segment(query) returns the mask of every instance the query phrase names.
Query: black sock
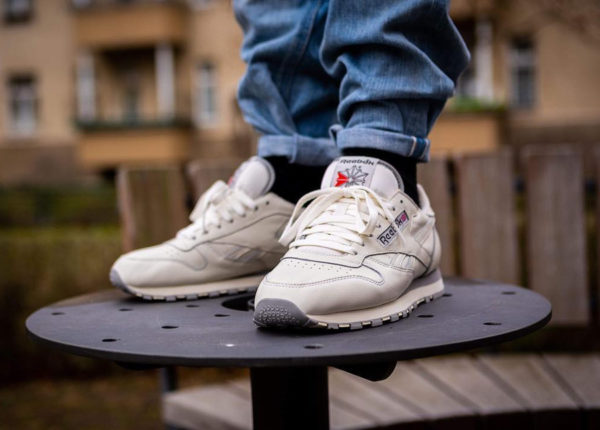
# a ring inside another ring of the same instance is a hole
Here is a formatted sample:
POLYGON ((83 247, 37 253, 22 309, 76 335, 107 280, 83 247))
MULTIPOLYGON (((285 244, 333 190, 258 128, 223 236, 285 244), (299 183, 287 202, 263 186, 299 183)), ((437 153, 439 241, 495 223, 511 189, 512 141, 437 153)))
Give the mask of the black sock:
POLYGON ((320 188, 322 179, 327 166, 309 166, 290 163, 286 157, 282 156, 264 157, 272 166, 275 172, 275 180, 271 192, 273 192, 282 198, 294 204, 305 194, 320 188))
POLYGON ((416 170, 417 161, 412 158, 404 157, 395 153, 376 149, 368 148, 352 147, 354 148, 345 148, 342 150, 342 154, 348 156, 366 156, 380 159, 392 165, 398 172, 402 178, 404 185, 404 192, 418 205, 420 204, 418 196, 416 170))

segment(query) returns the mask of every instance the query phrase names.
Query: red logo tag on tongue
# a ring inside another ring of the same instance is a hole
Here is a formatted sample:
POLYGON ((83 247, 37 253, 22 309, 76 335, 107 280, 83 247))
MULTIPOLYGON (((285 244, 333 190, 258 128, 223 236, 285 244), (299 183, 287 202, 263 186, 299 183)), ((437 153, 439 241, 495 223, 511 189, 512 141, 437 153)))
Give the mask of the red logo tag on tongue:
POLYGON ((348 182, 348 177, 340 172, 336 172, 338 173, 338 176, 336 180, 335 187, 338 187, 343 185, 348 182))

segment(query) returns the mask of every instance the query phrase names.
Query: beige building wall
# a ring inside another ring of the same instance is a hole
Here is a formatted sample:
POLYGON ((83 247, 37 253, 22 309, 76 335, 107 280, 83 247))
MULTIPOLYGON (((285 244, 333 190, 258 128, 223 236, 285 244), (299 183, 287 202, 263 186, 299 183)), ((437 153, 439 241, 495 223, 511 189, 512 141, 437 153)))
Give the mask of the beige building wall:
MULTIPOLYGON (((197 84, 196 75, 198 67, 205 61, 215 65, 218 93, 216 102, 218 111, 217 120, 214 124, 198 127, 195 134, 196 148, 198 156, 240 156, 238 146, 244 146, 244 143, 239 143, 240 136, 248 133, 249 128, 239 125, 242 121, 240 112, 237 107, 236 98, 238 83, 245 70, 245 66, 240 57, 240 50, 243 36, 241 30, 235 20, 230 1, 213 1, 205 8, 201 8, 194 12, 189 43, 190 63, 189 73, 193 91, 197 84)), ((192 101, 192 116, 195 112, 194 99, 192 101)), ((249 148, 240 148, 247 152, 249 148)))
POLYGON ((73 143, 76 134, 72 124, 74 112, 74 76, 73 69, 74 47, 72 34, 71 13, 68 3, 63 0, 39 0, 34 2, 33 16, 30 21, 23 23, 7 23, 0 20, 0 145, 15 145, 19 143, 59 144, 73 143), (15 139, 9 129, 7 122, 8 113, 6 87, 7 80, 12 74, 31 73, 36 78, 38 101, 38 123, 36 133, 30 138, 15 139))
POLYGON ((542 4, 525 0, 513 0, 509 2, 500 2, 504 7, 497 8, 497 32, 499 47, 495 54, 503 74, 500 78, 502 83, 501 99, 506 100, 510 80, 508 76, 509 68, 509 59, 506 53, 511 37, 525 35, 533 39, 536 58, 536 103, 533 108, 527 111, 513 113, 514 120, 529 122, 533 125, 546 126, 593 123, 600 123, 600 52, 597 41, 585 35, 564 17, 565 21, 548 19, 544 14, 542 4))
MULTIPOLYGON (((77 144, 78 148, 86 145, 86 165, 93 166, 96 155, 104 168, 119 161, 118 152, 103 158, 101 151, 131 144, 134 134, 116 130, 104 135, 79 130, 73 125, 76 114, 76 59, 79 52, 91 52, 94 56, 96 80, 96 104, 98 120, 118 120, 122 117, 124 84, 118 63, 134 58, 139 63, 141 95, 140 118, 144 120, 158 119, 155 50, 158 43, 168 43, 174 47, 176 116, 192 121, 192 128, 174 126, 146 149, 161 148, 157 153, 147 155, 154 161, 166 153, 172 158, 246 156, 254 150, 250 127, 245 124, 235 100, 238 83, 246 68, 239 56, 243 33, 235 21, 230 0, 213 0, 200 7, 187 6, 183 3, 139 4, 75 11, 68 0, 36 0, 32 20, 21 24, 0 23, 0 146, 77 144), (36 77, 38 102, 38 125, 35 135, 25 139, 13 139, 7 126, 6 78, 18 73, 31 73, 36 77), (217 113, 215 123, 203 124, 196 121, 198 69, 204 62, 214 65, 217 113), (129 21, 135 21, 125 33, 118 32, 129 21), (182 144, 187 132, 189 145, 182 144)), ((591 138, 600 127, 600 49, 571 26, 545 18, 538 10, 541 3, 524 0, 453 0, 451 14, 456 21, 486 19, 492 23, 493 33, 492 49, 493 93, 494 99, 508 106, 511 92, 510 45, 515 36, 529 36, 534 42, 536 65, 536 102, 532 108, 520 110, 508 110, 507 115, 443 114, 431 135, 435 146, 441 151, 491 150, 507 140, 502 133, 506 124, 515 137, 529 135, 524 141, 540 140, 558 127, 588 128, 591 138)), ((135 151, 123 148, 124 159, 133 160, 141 147, 138 143, 135 151)))

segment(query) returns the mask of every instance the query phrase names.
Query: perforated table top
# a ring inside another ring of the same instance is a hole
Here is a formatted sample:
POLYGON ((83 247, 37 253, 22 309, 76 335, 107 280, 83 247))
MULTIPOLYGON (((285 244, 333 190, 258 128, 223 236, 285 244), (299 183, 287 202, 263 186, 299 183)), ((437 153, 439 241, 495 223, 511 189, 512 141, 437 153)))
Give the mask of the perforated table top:
POLYGON ((544 297, 532 291, 514 286, 448 277, 444 296, 417 308, 409 317, 393 323, 357 331, 337 332, 285 332, 260 329, 252 323, 252 311, 248 309, 249 294, 185 302, 146 302, 131 298, 116 290, 109 290, 70 299, 45 307, 33 313, 26 321, 27 329, 34 339, 71 353, 119 362, 162 366, 175 365, 212 367, 227 366, 251 367, 352 365, 402 360, 464 350, 512 339, 529 333, 545 325, 551 318, 551 305, 544 297))

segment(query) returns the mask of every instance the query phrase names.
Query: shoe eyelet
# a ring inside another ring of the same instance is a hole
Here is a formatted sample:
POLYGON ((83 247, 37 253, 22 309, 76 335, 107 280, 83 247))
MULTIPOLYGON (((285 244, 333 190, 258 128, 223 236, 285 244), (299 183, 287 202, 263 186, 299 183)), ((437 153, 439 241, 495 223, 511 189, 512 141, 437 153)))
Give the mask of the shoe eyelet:
POLYGON ((254 210, 254 212, 258 211, 258 207, 256 207, 252 210, 254 210))
POLYGON ((266 206, 270 204, 269 200, 268 202, 267 200, 265 204, 266 206))
POLYGON ((403 200, 400 200, 401 205, 403 202, 403 200))
POLYGON ((218 225, 217 228, 220 229, 221 229, 221 225, 218 225))
POLYGON ((373 237, 373 234, 369 234, 368 237, 373 237))
POLYGON ((377 228, 381 228, 381 224, 379 224, 375 227, 377 228))
POLYGON ((197 238, 197 236, 192 236, 191 238, 192 240, 196 240, 197 238))
POLYGON ((396 211, 396 207, 394 205, 392 208, 392 211, 396 211))

